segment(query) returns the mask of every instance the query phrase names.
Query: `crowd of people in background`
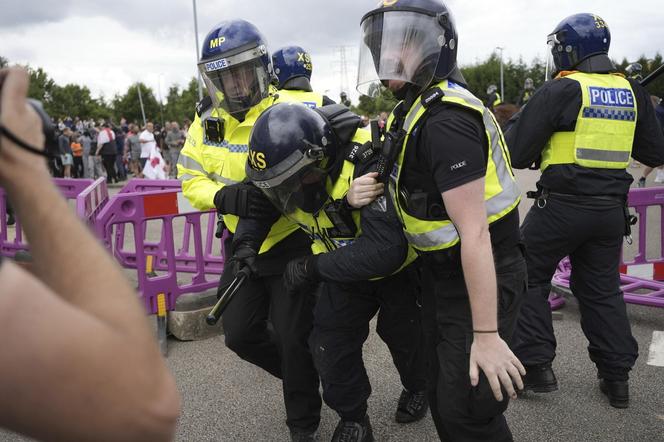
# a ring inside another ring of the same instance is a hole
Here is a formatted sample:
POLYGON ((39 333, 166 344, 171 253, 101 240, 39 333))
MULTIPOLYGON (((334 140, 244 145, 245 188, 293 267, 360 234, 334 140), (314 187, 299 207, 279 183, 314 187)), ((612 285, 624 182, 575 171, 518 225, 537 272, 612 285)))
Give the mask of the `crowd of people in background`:
POLYGON ((143 126, 121 117, 119 124, 115 124, 112 120, 89 120, 67 117, 53 122, 57 133, 58 145, 52 147, 50 166, 52 175, 56 177, 97 179, 104 176, 108 183, 119 183, 132 177, 141 178, 176 178, 177 170, 176 164, 185 140, 191 121, 186 119, 181 124, 175 121, 166 123, 162 126, 149 121, 143 126), (159 173, 153 173, 158 168, 159 173))

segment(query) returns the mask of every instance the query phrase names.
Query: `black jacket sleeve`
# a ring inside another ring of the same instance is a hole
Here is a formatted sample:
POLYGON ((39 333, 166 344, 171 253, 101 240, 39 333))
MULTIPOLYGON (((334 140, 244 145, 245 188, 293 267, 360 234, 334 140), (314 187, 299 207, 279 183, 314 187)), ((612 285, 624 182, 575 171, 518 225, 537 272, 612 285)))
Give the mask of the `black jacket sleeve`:
POLYGON ((578 82, 562 78, 550 81, 538 89, 521 111, 514 115, 507 124, 505 131, 505 139, 510 152, 512 166, 517 169, 525 169, 538 162, 543 149, 554 132, 561 131, 571 131, 575 129, 578 113, 582 103, 581 92, 578 82))
MULTIPOLYGON (((350 244, 332 251, 319 255, 317 259, 317 271, 324 281, 347 282, 365 281, 376 277, 387 276, 395 272, 404 263, 408 249, 408 244, 389 195, 383 195, 370 204, 361 209, 361 217, 360 222, 361 234, 355 241, 350 244)), ((360 176, 371 168, 370 164, 360 170, 356 169, 356 176, 360 176)))
POLYGON ((635 132, 632 153, 633 158, 649 167, 657 167, 664 164, 664 134, 657 119, 655 110, 650 99, 650 94, 637 81, 629 79, 631 85, 636 97, 637 113, 636 131, 635 132))
POLYGON ((272 220, 240 218, 238 222, 232 243, 231 250, 226 252, 232 254, 240 247, 244 248, 246 247, 258 253, 262 244, 269 232, 273 223, 272 220))

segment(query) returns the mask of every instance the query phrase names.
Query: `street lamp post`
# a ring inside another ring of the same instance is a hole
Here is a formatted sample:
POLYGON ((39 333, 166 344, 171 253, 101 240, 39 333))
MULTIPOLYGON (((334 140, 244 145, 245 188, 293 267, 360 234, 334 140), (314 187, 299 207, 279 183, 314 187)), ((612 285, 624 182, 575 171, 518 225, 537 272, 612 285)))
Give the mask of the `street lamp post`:
POLYGON ((143 103, 141 90, 140 83, 138 83, 136 84, 138 93, 139 101, 140 106, 143 120, 144 124, 144 128, 145 127, 147 123, 145 114, 144 107, 143 103))
POLYGON ((160 73, 158 79, 158 90, 159 94, 160 114, 162 127, 164 127, 163 103, 163 99, 161 85, 161 80, 164 75, 163 73, 160 73))
POLYGON ((504 78, 503 57, 503 52, 504 48, 502 47, 496 47, 497 50, 500 50, 500 87, 501 99, 504 103, 506 99, 504 92, 504 78))
MULTIPOLYGON (((199 53, 198 30, 197 17, 196 0, 192 0, 193 2, 194 27, 196 51, 196 62, 198 62, 199 53)), ((203 99, 202 86, 201 82, 202 82, 200 71, 197 70, 198 85, 198 89, 199 101, 203 99)))

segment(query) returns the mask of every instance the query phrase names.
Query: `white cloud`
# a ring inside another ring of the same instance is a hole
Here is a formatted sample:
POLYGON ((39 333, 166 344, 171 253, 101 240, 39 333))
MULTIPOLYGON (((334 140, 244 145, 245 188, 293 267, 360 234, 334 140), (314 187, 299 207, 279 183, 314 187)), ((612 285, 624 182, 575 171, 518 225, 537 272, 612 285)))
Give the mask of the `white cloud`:
MULTIPOLYGON (((188 0, 171 0, 167 2, 122 0, 64 0, 56 6, 46 8, 44 0, 21 0, 4 7, 0 25, 0 54, 14 61, 44 68, 60 85, 71 82, 89 86, 95 96, 102 92, 106 97, 125 90, 132 83, 140 80, 152 87, 157 94, 160 81, 163 94, 173 82, 184 86, 196 73, 192 2, 188 0)), ((563 17, 580 12, 592 12, 604 17, 612 32, 611 57, 635 59, 642 54, 654 56, 664 38, 660 1, 643 0, 633 9, 616 0, 559 0, 553 9, 551 3, 516 0, 497 2, 490 0, 448 0, 448 4, 455 16, 460 38, 459 58, 462 65, 484 60, 498 45, 504 47, 504 56, 515 60, 522 56, 527 63, 537 56, 544 57, 546 36, 563 17)), ((376 0, 338 0, 334 2, 305 0, 198 0, 199 36, 201 40, 213 25, 225 19, 243 18, 256 24, 266 36, 272 49, 292 43, 303 46, 311 53, 314 65, 313 85, 322 92, 328 90, 331 98, 338 99, 340 84, 338 56, 334 47, 349 45, 356 47, 347 54, 350 87, 354 91, 359 37, 359 23, 363 14, 376 6, 376 0)))

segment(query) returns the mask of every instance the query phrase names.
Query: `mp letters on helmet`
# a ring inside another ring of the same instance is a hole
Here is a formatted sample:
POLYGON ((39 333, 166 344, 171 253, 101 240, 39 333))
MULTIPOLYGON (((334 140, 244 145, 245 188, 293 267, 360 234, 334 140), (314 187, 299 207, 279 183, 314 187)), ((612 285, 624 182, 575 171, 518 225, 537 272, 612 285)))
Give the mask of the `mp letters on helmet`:
POLYGON ((629 89, 615 88, 607 88, 590 86, 589 91, 590 101, 592 106, 624 107, 630 108, 634 108, 634 98, 631 91, 629 89))

